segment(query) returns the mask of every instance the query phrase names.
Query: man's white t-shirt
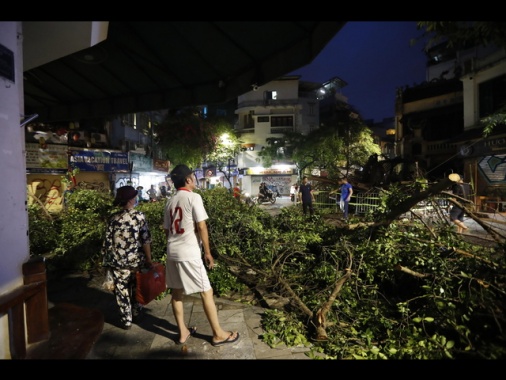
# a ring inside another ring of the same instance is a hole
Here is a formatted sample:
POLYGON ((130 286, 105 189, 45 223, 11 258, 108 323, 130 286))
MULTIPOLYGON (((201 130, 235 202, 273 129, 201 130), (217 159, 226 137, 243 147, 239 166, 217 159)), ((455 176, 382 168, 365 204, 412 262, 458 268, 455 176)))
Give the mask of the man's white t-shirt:
POLYGON ((196 223, 208 219, 207 213, 204 207, 202 198, 199 194, 183 189, 179 189, 176 194, 169 202, 165 210, 164 217, 163 228, 169 230, 167 249, 167 259, 175 261, 190 261, 202 258, 200 243, 196 231, 196 223))

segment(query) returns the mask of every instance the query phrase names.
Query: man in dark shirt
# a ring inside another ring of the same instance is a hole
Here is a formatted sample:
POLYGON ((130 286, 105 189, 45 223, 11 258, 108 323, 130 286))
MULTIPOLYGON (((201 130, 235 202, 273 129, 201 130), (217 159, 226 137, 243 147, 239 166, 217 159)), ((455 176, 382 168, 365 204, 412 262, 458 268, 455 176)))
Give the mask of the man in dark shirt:
POLYGON ((310 216, 314 216, 314 211, 313 204, 314 198, 313 191, 311 185, 308 181, 307 176, 303 176, 302 184, 299 187, 299 199, 301 200, 304 214, 305 216, 307 213, 308 208, 309 210, 310 216))

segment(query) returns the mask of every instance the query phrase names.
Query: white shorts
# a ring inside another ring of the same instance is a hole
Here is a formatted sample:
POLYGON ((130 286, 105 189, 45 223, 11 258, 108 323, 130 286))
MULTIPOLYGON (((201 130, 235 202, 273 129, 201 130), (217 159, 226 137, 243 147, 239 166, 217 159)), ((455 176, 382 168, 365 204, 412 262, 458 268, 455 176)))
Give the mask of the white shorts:
POLYGON ((193 261, 181 261, 183 262, 168 260, 166 262, 166 282, 167 288, 174 289, 183 289, 186 295, 203 292, 211 289, 211 286, 204 263, 202 259, 198 259, 193 261))

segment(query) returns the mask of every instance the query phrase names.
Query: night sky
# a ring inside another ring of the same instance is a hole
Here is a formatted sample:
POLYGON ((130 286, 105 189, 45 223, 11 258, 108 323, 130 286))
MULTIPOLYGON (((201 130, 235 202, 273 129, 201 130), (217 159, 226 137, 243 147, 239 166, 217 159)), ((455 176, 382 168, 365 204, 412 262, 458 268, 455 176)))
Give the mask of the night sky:
POLYGON ((348 103, 354 106, 365 120, 372 119, 376 122, 380 122, 385 118, 394 117, 396 88, 419 84, 426 80, 426 57, 423 51, 424 44, 420 41, 413 46, 409 45, 411 39, 421 36, 423 30, 417 30, 416 21, 349 21, 334 37, 315 59, 312 63, 288 74, 291 75, 302 75, 301 80, 322 83, 337 76, 349 84, 342 89, 342 94, 348 98, 348 103))

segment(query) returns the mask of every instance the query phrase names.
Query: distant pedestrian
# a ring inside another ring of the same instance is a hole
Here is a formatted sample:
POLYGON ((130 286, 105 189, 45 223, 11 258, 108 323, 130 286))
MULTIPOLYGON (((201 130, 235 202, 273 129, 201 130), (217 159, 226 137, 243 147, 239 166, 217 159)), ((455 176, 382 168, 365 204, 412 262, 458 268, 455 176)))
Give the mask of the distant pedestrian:
POLYGON ((351 199, 352 193, 353 195, 353 190, 352 186, 348 181, 347 177, 343 177, 340 181, 340 193, 341 191, 340 200, 340 208, 343 213, 343 216, 344 220, 348 220, 349 203, 351 199))
POLYGON ((143 193, 143 186, 138 186, 136 189, 138 193, 137 198, 137 203, 140 203, 148 201, 144 198, 143 193))
POLYGON ((309 209, 310 216, 314 216, 314 209, 313 205, 314 199, 313 190, 311 185, 308 180, 308 176, 304 176, 301 184, 299 187, 299 198, 302 203, 303 213, 306 216, 309 209))
MULTIPOLYGON (((469 228, 463 223, 465 213, 463 208, 456 205, 453 205, 449 212, 450 219, 457 227, 457 233, 461 234, 469 228)), ((453 172, 449 177, 452 181, 457 181, 452 187, 453 194, 461 198, 467 199, 468 195, 468 188, 464 185, 463 180, 461 176, 453 172)), ((459 199, 457 200, 460 204, 463 201, 459 199)))
POLYGON ((136 272, 144 267, 152 267, 151 246, 151 236, 145 215, 134 208, 137 201, 138 192, 131 186, 122 186, 117 191, 113 205, 120 206, 121 210, 114 213, 109 219, 106 229, 105 238, 102 249, 103 259, 103 266, 111 270, 114 283, 114 292, 120 315, 120 323, 124 329, 130 329, 134 317, 139 317, 143 306, 135 300, 136 283, 136 272))
POLYGON ((64 208, 68 206, 68 204, 70 197, 73 193, 75 189, 74 183, 70 182, 67 185, 67 187, 63 194, 63 204, 64 208))
POLYGON ((149 197, 149 201, 152 202, 156 202, 157 200, 157 191, 155 187, 155 185, 151 185, 150 189, 146 191, 149 197))
POLYGON ((203 304, 203 308, 212 330, 211 345, 216 346, 233 343, 239 340, 239 332, 227 331, 222 328, 219 322, 217 310, 213 295, 213 290, 205 266, 211 271, 215 265, 211 252, 206 221, 208 217, 201 195, 193 192, 196 188, 197 182, 195 175, 186 165, 178 165, 172 170, 170 175, 177 192, 169 201, 164 213, 163 226, 167 239, 166 279, 167 287, 171 289, 173 313, 179 330, 179 337, 178 344, 184 344, 190 337, 196 333, 197 327, 187 327, 184 315, 184 295, 199 293, 203 304), (202 258, 202 248, 205 253, 202 258))
POLYGON ((239 182, 238 181, 233 189, 233 195, 236 200, 240 202, 241 198, 241 191, 239 182))

